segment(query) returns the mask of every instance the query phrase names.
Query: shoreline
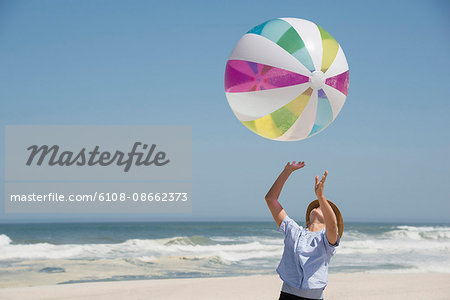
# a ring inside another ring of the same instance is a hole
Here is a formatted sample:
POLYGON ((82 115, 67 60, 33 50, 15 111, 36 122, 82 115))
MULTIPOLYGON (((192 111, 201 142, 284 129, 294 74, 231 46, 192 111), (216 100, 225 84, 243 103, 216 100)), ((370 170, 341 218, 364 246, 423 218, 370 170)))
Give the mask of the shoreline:
MULTIPOLYGON (((34 286, 26 287, 0 288, 0 299, 101 299, 116 300, 123 299, 200 299, 247 300, 251 299, 260 300, 278 299, 280 293, 282 282, 278 275, 252 275, 248 276, 215 277, 203 278, 161 279, 97 282, 34 286)), ((338 273, 329 275, 329 282, 324 293, 324 299, 379 299, 447 299, 450 292, 450 274, 446 273, 377 273, 360 272, 356 273, 338 273)))

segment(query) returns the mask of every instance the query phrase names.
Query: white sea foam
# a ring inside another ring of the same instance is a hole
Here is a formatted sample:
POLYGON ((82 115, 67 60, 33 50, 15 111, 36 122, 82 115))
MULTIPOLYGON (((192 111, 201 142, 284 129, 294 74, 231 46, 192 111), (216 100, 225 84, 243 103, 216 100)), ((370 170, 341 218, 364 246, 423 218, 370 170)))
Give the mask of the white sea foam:
POLYGON ((374 272, 439 272, 450 273, 450 238, 449 240, 450 227, 446 226, 393 226, 389 231, 385 230, 370 234, 355 232, 346 235, 337 251, 336 258, 333 258, 332 266, 346 270, 362 270, 374 272))
POLYGON ((367 240, 343 241, 342 240, 341 247, 338 251, 343 254, 366 253, 422 253, 436 253, 438 252, 450 254, 450 242, 439 242, 415 240, 378 239, 365 239, 367 240))
POLYGON ((368 234, 353 230, 345 233, 341 244, 342 246, 338 251, 343 254, 362 253, 414 253, 418 252, 441 253, 450 253, 450 227, 440 226, 394 226, 391 230, 380 233, 368 234))
POLYGON ((445 227, 441 226, 437 227, 425 226, 418 227, 414 226, 397 226, 396 229, 385 233, 386 238, 420 240, 426 239, 427 240, 450 240, 450 227, 445 227))
POLYGON ((153 262, 157 261, 158 258, 154 256, 140 256, 142 257, 137 257, 137 259, 141 260, 139 261, 148 262, 153 262))
MULTIPOLYGON (((177 236, 159 239, 130 239, 121 243, 109 244, 70 244, 56 245, 48 243, 22 244, 12 244, 11 240, 6 234, 0 234, 0 261, 17 260, 47 259, 51 260, 66 259, 108 259, 125 258, 136 259, 143 263, 154 263, 166 258, 189 257, 202 260, 207 265, 209 261, 212 265, 218 263, 233 266, 276 267, 283 251, 283 236, 254 236, 250 235, 236 236, 214 236, 209 238, 204 236, 177 236)), ((351 269, 393 272, 403 272, 407 270, 417 272, 450 272, 450 226, 387 226, 380 229, 362 232, 355 229, 346 230, 331 264, 336 270, 347 270, 351 269)))
POLYGON ((225 244, 213 243, 207 244, 207 238, 191 237, 173 237, 175 238, 157 239, 131 239, 122 243, 112 244, 84 244, 80 245, 74 244, 56 245, 47 243, 27 244, 20 244, 14 245, 6 244, 2 246, 0 254, 0 260, 17 259, 82 259, 129 257, 149 257, 153 259, 165 256, 181 256, 190 255, 198 257, 203 257, 218 256, 225 261, 232 262, 248 259, 280 256, 283 247, 282 240, 278 240, 263 239, 263 241, 255 241, 243 243, 225 244), (201 240, 201 244, 193 244, 193 240, 201 240), (269 240, 273 243, 263 243, 269 240))
POLYGON ((0 246, 9 245, 11 243, 11 239, 6 235, 4 234, 0 234, 0 246))

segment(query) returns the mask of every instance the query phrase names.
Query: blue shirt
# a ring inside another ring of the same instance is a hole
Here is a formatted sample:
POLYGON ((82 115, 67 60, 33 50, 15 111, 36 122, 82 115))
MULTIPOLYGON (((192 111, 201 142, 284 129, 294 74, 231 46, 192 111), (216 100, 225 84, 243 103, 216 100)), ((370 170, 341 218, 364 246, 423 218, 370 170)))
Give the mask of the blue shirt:
POLYGON ((327 285, 328 279, 328 265, 332 256, 335 254, 336 248, 340 242, 339 234, 337 237, 337 241, 335 245, 331 245, 328 241, 325 233, 325 229, 316 232, 312 232, 300 226, 287 215, 280 225, 278 231, 283 233, 284 237, 284 251, 280 262, 276 270, 282 280, 287 284, 295 288, 308 289, 318 289, 323 288, 327 285))
POLYGON ((292 287, 287 284, 283 281, 282 287, 282 291, 286 293, 309 299, 323 299, 323 294, 325 287, 317 289, 303 289, 292 287))

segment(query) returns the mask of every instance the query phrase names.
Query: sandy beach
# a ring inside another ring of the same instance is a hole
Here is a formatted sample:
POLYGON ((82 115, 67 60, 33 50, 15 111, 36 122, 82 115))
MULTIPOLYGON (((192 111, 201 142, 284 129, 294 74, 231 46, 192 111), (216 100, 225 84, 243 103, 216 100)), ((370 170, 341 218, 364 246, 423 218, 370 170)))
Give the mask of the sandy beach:
MULTIPOLYGON (((86 283, 9 288, 0 288, 0 299, 97 299, 101 300, 130 299, 197 299, 222 299, 269 300, 278 299, 281 285, 281 281, 277 275, 258 275, 256 276, 210 278, 165 279, 86 283)), ((450 274, 429 273, 407 274, 346 273, 348 274, 330 274, 329 283, 325 291, 325 299, 444 299, 448 299, 450 292, 450 274)))

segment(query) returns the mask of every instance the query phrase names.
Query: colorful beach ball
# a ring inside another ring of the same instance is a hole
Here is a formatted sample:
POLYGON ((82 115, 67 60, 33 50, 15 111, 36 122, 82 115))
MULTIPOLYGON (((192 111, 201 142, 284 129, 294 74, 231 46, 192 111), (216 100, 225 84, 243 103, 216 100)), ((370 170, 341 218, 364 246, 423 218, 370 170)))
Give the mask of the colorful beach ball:
POLYGON ((305 139, 319 133, 332 123, 340 111, 346 99, 349 83, 349 69, 343 50, 335 39, 321 27, 310 21, 294 18, 280 18, 268 21, 251 29, 240 39, 228 59, 225 74, 225 89, 228 102, 235 115, 246 127, 259 135, 269 139, 284 141, 293 141, 305 139))

